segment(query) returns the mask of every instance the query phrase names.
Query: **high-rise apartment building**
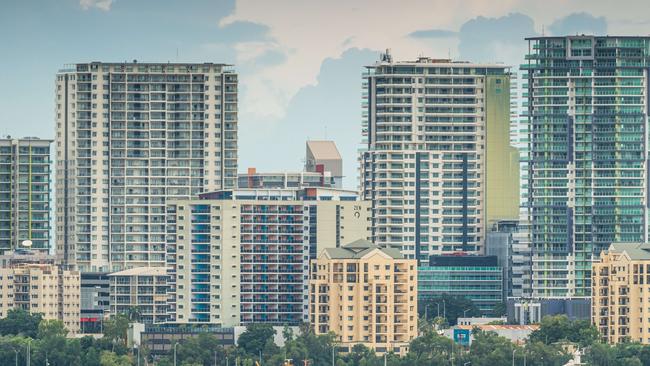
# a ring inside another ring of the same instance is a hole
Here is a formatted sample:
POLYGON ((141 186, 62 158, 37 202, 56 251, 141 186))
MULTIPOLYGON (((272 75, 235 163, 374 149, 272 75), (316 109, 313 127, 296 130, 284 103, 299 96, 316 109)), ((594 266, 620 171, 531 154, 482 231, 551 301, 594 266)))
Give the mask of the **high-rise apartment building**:
POLYGON ((421 57, 417 61, 395 62, 389 54, 384 54, 379 62, 367 68, 364 78, 364 138, 367 145, 361 155, 361 188, 364 199, 372 200, 373 228, 373 241, 381 246, 392 245, 400 247, 407 257, 425 260, 431 255, 459 251, 478 253, 482 252, 486 230, 491 222, 501 219, 515 219, 518 215, 518 153, 509 143, 510 78, 507 66, 496 64, 479 64, 421 57))
POLYGON ((519 153, 519 176, 520 210, 521 214, 526 218, 528 210, 528 201, 529 197, 528 190, 528 162, 529 148, 528 105, 528 86, 527 82, 528 78, 525 71, 520 70, 519 72, 512 72, 510 83, 510 144, 517 149, 519 153))
POLYGON ((309 282, 310 323, 316 334, 326 334, 333 331, 337 336, 337 345, 349 351, 357 344, 362 344, 378 352, 393 352, 404 355, 408 350, 409 342, 417 336, 417 261, 413 259, 405 259, 397 248, 381 248, 365 240, 357 240, 343 246, 324 249, 311 263, 311 278, 309 282))
POLYGON ((278 325, 297 325, 308 321, 308 290, 309 260, 315 258, 317 253, 326 247, 338 247, 343 243, 357 239, 367 239, 370 235, 370 203, 365 201, 360 201, 356 192, 322 188, 297 189, 255 189, 230 190, 202 194, 196 199, 168 201, 168 222, 167 261, 170 278, 169 310, 171 323, 204 323, 231 326, 259 323, 278 325))
POLYGON ((591 288, 591 264, 601 251, 616 242, 646 242, 648 235, 647 209, 648 205, 648 144, 647 140, 648 116, 648 68, 650 64, 650 37, 582 36, 528 38, 530 53, 527 58, 528 88, 530 140, 529 189, 530 195, 534 282, 534 297, 589 297, 591 288))
POLYGON ((616 243, 600 253, 600 258, 595 260, 592 273, 591 312, 592 322, 599 330, 604 341, 610 344, 615 344, 623 342, 637 342, 650 345, 650 318, 648 314, 648 305, 650 301, 650 245, 637 243, 616 243))
POLYGON ((33 314, 40 313, 44 319, 58 320, 62 321, 67 330, 73 335, 79 332, 80 316, 80 273, 65 266, 58 264, 54 257, 42 252, 19 249, 0 256, 0 317, 6 317, 10 309, 22 309, 33 314))
POLYGON ((163 63, 107 63, 94 62, 74 65, 61 71, 56 78, 56 230, 57 253, 68 263, 75 263, 81 271, 116 271, 135 267, 163 265, 165 260, 165 204, 169 198, 188 198, 201 192, 235 187, 237 164, 237 76, 228 65, 208 63, 199 64, 163 63))
POLYGON ((52 141, 35 138, 24 138, 18 139, 0 138, 0 251, 21 248, 21 243, 26 240, 31 240, 33 249, 49 250, 50 246, 50 185, 51 181, 50 154, 50 146, 52 141))

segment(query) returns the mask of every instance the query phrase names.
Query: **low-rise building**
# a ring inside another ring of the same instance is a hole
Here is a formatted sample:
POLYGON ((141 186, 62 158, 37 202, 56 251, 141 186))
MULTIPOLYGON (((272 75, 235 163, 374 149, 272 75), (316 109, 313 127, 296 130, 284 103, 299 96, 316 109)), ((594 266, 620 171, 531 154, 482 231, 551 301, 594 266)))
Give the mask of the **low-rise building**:
POLYGON ((616 344, 622 342, 637 342, 650 345, 650 244, 644 243, 615 243, 600 254, 600 260, 592 264, 591 314, 593 324, 598 327, 604 341, 610 344, 616 344))
POLYGON ((425 300, 438 297, 443 294, 467 298, 473 302, 483 314, 490 314, 496 305, 503 303, 502 282, 502 269, 497 263, 497 258, 493 256, 446 255, 444 256, 431 256, 428 265, 421 265, 418 269, 418 296, 420 300, 425 300))
POLYGON ((80 322, 81 333, 93 334, 102 333, 103 322, 104 318, 108 315, 110 298, 109 289, 109 280, 108 273, 102 272, 82 272, 81 275, 80 293, 81 297, 80 322))
POLYGON ((6 317, 10 309, 23 309, 33 314, 37 313, 42 314, 44 319, 61 320, 71 336, 79 332, 80 308, 80 276, 79 272, 58 264, 55 258, 44 253, 20 249, 0 256, 0 317, 6 317))
POLYGON ((407 352, 410 341, 417 336, 417 262, 413 259, 405 259, 398 249, 388 248, 381 248, 365 240, 358 240, 340 247, 326 249, 311 263, 310 298, 310 322, 316 334, 335 333, 338 338, 338 343, 343 351, 349 351, 355 344, 362 344, 380 353, 391 351, 402 354, 407 352))
POLYGON ((453 340, 457 344, 465 346, 470 346, 473 339, 472 331, 476 328, 486 332, 493 332, 500 336, 508 339, 514 343, 525 343, 532 332, 539 329, 539 325, 502 325, 481 324, 477 325, 457 325, 447 329, 443 333, 445 336, 453 340))
POLYGON ((109 274, 110 284, 110 314, 128 314, 136 318, 135 321, 139 321, 146 324, 163 323, 167 320, 167 301, 168 279, 166 268, 162 267, 139 267, 109 274))
POLYGON ((506 307, 508 323, 522 325, 540 323, 545 316, 566 315, 571 321, 580 320, 586 320, 590 319, 591 309, 591 302, 590 298, 578 297, 572 298, 508 298, 506 301, 506 307))

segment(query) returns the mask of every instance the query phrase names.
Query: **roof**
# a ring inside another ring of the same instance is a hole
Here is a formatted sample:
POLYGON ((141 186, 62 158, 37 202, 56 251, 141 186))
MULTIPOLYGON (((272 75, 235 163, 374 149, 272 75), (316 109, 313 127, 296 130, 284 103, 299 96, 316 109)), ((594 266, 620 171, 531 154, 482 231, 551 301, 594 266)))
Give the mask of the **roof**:
POLYGON ((646 243, 612 243, 609 248, 609 252, 624 252, 633 260, 650 260, 650 244, 646 243))
POLYGON ((484 331, 512 330, 529 331, 534 331, 540 328, 540 325, 536 324, 522 325, 514 325, 500 324, 496 325, 486 324, 477 324, 473 325, 458 325, 453 328, 460 329, 472 329, 475 327, 477 327, 484 331))
POLYGON ((341 156, 337 148, 335 143, 332 141, 307 141, 307 148, 315 160, 334 160, 341 159, 341 156))
POLYGON ((109 277, 116 276, 160 276, 167 275, 167 271, 166 267, 138 267, 116 272, 108 274, 109 277))
POLYGON ((329 248, 325 249, 325 253, 332 259, 359 259, 363 257, 367 254, 375 250, 378 250, 394 259, 405 259, 398 249, 392 248, 383 248, 364 239, 360 239, 337 248, 329 248))
POLYGON ((582 34, 568 34, 564 35, 542 36, 535 36, 523 38, 526 40, 531 40, 554 39, 563 39, 569 37, 583 37, 604 38, 612 38, 631 39, 644 38, 648 39, 650 36, 639 35, 635 36, 627 35, 604 35, 582 34))

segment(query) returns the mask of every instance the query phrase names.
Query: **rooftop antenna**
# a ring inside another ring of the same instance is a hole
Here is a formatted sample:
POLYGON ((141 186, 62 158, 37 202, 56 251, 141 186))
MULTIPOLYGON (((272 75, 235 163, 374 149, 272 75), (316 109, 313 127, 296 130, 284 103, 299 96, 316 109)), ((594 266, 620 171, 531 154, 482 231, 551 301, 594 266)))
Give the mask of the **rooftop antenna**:
POLYGON ((327 125, 325 125, 324 128, 324 139, 327 140, 327 125))
POLYGON ((179 61, 179 50, 177 46, 176 51, 176 59, 178 63, 179 61))
POLYGON ((545 26, 546 25, 542 24, 542 36, 545 36, 545 26))

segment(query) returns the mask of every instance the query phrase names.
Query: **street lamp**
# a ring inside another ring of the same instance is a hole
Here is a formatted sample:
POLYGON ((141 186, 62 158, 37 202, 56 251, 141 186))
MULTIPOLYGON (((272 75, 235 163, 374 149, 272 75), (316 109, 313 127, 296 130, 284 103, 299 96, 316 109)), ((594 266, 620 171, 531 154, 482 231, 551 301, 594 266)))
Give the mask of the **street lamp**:
POLYGON ((174 366, 177 366, 177 349, 178 343, 177 341, 174 345, 173 350, 174 350, 173 355, 174 353, 174 366))
POLYGON ((516 349, 513 349, 512 354, 512 366, 516 365, 515 364, 515 355, 516 349))
POLYGON ((467 309, 463 311, 463 316, 465 319, 466 315, 466 312, 471 310, 472 309, 467 309))

